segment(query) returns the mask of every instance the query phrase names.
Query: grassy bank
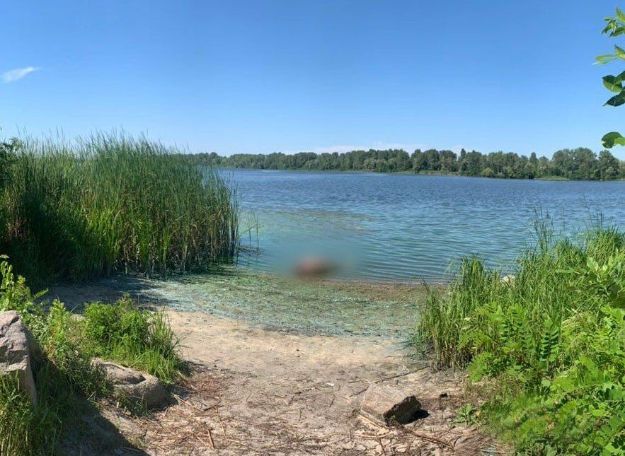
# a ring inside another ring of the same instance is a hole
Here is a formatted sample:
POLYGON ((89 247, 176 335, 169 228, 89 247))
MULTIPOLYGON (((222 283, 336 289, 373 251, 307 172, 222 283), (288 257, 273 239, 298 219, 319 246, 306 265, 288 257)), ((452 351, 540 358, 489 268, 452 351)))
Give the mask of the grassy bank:
POLYGON ((423 308, 415 342, 415 347, 432 350, 437 364, 442 367, 467 367, 474 384, 486 400, 479 413, 479 419, 500 437, 511 442, 524 454, 625 454, 625 296, 625 234, 612 229, 601 229, 589 233, 583 242, 555 241, 543 233, 536 248, 525 253, 518 260, 518 273, 514 279, 505 279, 496 271, 488 270, 479 259, 468 259, 463 262, 457 277, 446 292, 432 294, 423 308))
POLYGON ((23 279, 15 277, 10 266, 4 260, 0 265, 2 284, 0 288, 0 311, 17 309, 41 351, 33 355, 32 364, 38 399, 35 407, 18 387, 17 377, 0 376, 0 454, 16 456, 58 454, 58 445, 67 430, 80 428, 82 414, 95 407, 92 401, 109 396, 113 393, 102 372, 91 366, 91 359, 96 355, 154 374, 167 384, 178 378, 183 365, 177 353, 177 341, 162 314, 149 312, 135 308, 129 300, 125 299, 113 305, 96 303, 87 306, 84 319, 75 319, 58 300, 48 308, 36 303, 37 297, 32 295, 23 279))
MULTIPOLYGON (((204 171, 182 160, 172 150, 146 140, 114 135, 98 135, 75 142, 25 140, 0 143, 0 253, 9 255, 17 270, 39 285, 63 278, 77 280, 115 272, 136 272, 148 275, 203 270, 218 262, 231 260, 236 253, 238 216, 235 195, 222 179, 211 171, 204 171)), ((1 261, 0 311, 17 309, 41 350, 31 361, 39 400, 34 407, 18 387, 17 379, 10 376, 0 377, 0 454, 21 455, 57 454, 58 443, 68 428, 78 429, 83 411, 95 409, 92 400, 109 396, 112 392, 102 373, 91 366, 91 358, 98 356, 154 374, 165 383, 174 382, 183 366, 177 352, 177 342, 163 315, 138 309, 126 298, 113 305, 93 303, 86 307, 84 319, 75 319, 58 300, 45 308, 29 290, 24 279, 16 278, 7 262, 1 261)))
POLYGON ((236 252, 238 213, 234 193, 218 175, 210 171, 205 172, 181 159, 175 151, 144 139, 135 139, 115 134, 99 134, 88 139, 74 142, 27 140, 5 149, 10 153, 0 154, 3 169, 0 193, 0 252, 10 255, 17 269, 31 280, 66 278, 79 279, 120 271, 133 271, 149 274, 201 270, 213 263, 231 259, 236 252))

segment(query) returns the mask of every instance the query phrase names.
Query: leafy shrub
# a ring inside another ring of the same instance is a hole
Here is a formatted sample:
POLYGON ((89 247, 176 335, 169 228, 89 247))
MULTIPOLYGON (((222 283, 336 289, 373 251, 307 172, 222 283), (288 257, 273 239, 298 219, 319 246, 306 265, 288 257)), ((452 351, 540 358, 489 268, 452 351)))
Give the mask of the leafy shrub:
POLYGON ((95 356, 100 356, 115 360, 131 367, 146 371, 169 383, 173 381, 183 367, 182 361, 177 353, 177 339, 162 312, 152 312, 136 308, 130 298, 126 297, 114 304, 92 303, 87 306, 85 310, 84 333, 88 351, 95 356))
POLYGON ((433 350, 438 366, 468 366, 471 379, 480 382, 487 400, 479 417, 504 437, 514 442, 519 451, 530 454, 625 454, 625 307, 625 235, 613 229, 602 229, 590 232, 580 244, 568 241, 542 242, 519 258, 517 276, 512 280, 503 280, 499 272, 487 270, 478 259, 464 260, 456 278, 446 293, 433 292, 422 310, 415 343, 433 350))
POLYGON ((87 404, 84 400, 107 396, 111 390, 102 373, 91 365, 92 355, 103 356, 150 372, 166 381, 172 381, 182 368, 182 362, 177 354, 176 339, 163 314, 136 309, 127 297, 114 305, 93 304, 88 307, 85 320, 75 318, 60 301, 53 301, 48 308, 39 302, 40 294, 32 294, 23 277, 16 277, 10 264, 5 259, 0 262, 0 311, 16 309, 42 350, 33 359, 32 367, 38 394, 38 404, 33 407, 28 397, 19 390, 16 379, 11 376, 0 376, 0 455, 22 456, 55 454, 56 444, 69 423, 76 419, 87 404))
POLYGON ((29 399, 17 386, 17 379, 7 376, 0 377, 0 454, 25 455, 54 454, 57 441, 71 413, 80 410, 82 405, 80 398, 92 397, 107 394, 110 389, 101 373, 91 366, 89 357, 81 348, 81 330, 78 323, 59 301, 55 301, 47 311, 38 301, 42 294, 32 294, 23 277, 16 277, 11 266, 5 259, 0 262, 0 311, 16 310, 40 347, 41 353, 33 353, 32 368, 38 394, 37 406, 33 407, 29 399))

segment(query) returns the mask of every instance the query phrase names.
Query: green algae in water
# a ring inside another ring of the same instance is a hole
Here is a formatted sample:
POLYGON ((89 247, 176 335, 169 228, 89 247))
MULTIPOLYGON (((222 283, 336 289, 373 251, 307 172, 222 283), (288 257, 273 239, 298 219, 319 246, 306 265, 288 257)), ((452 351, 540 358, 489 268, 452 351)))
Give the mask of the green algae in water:
POLYGON ((204 312, 215 316, 236 319, 271 329, 309 334, 336 335, 359 335, 403 339, 413 331, 420 306, 426 298, 426 287, 418 284, 339 281, 302 281, 294 278, 257 273, 245 268, 228 266, 216 268, 208 274, 171 277, 167 280, 146 279, 135 276, 118 276, 87 283, 60 285, 52 288, 44 299, 58 298, 75 312, 81 312, 85 303, 97 301, 114 302, 127 293, 137 299, 141 305, 155 305, 182 311, 204 312))
POLYGON ((414 328, 418 305, 425 299, 426 291, 423 286, 413 284, 330 281, 303 281, 292 278, 254 273, 247 271, 225 269, 222 274, 188 276, 174 280, 153 282, 149 295, 169 307, 179 310, 205 312, 219 316, 239 319, 273 329, 290 330, 308 334, 352 335, 364 335, 402 338, 414 328))

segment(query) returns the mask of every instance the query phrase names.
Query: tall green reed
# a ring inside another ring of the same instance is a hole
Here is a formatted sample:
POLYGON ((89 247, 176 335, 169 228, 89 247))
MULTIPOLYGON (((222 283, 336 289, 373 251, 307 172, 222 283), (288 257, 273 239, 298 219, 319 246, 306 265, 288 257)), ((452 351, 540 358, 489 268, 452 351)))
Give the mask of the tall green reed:
POLYGON ((482 380, 476 388, 484 390, 483 422, 512 442, 522 454, 625 454, 625 244, 625 234, 615 229, 601 227, 592 230, 576 241, 553 238, 547 231, 539 234, 537 245, 519 256, 515 278, 505 280, 497 270, 488 270, 478 258, 464 260, 455 279, 446 291, 432 293, 422 310, 415 341, 420 349, 431 349, 437 366, 468 367, 471 380, 482 380))
POLYGON ((157 274, 205 269, 215 262, 231 260, 236 252, 238 236, 238 210, 235 193, 216 172, 191 165, 173 150, 143 138, 137 139, 119 134, 96 134, 87 139, 69 143, 58 140, 25 140, 11 164, 8 180, 0 196, 4 227, 0 235, 1 248, 10 255, 18 270, 31 278, 64 278, 79 279, 118 271, 157 274))

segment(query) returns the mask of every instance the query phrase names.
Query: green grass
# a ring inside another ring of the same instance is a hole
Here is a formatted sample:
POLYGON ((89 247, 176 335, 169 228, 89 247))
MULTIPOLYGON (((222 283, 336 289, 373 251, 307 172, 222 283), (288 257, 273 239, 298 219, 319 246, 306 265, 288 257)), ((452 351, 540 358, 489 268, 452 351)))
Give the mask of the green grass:
POLYGON ((30 291, 23 278, 14 276, 11 266, 3 260, 0 264, 1 283, 0 288, 0 311, 16 310, 32 334, 41 351, 32 355, 32 368, 37 390, 37 405, 33 406, 23 392, 19 390, 16 379, 11 376, 0 376, 0 454, 20 456, 57 454, 58 445, 66 430, 80 426, 81 414, 93 408, 92 401, 112 395, 112 389, 102 372, 92 366, 91 357, 98 356, 152 373, 166 383, 171 383, 179 376, 184 367, 177 351, 177 340, 163 315, 136 308, 127 298, 109 306, 101 303, 88 305, 84 319, 76 318, 58 300, 45 307, 30 291))
MULTIPOLYGON (((0 376, 0 455, 16 455, 45 454, 45 448, 47 444, 54 441, 54 436, 47 436, 46 434, 52 426, 45 414, 40 413, 41 407, 33 408, 29 400, 19 389, 17 378, 12 375, 0 376), (34 449, 41 450, 36 453, 34 449)), ((54 419, 50 413, 47 417, 54 419)))
MULTIPOLYGON (((61 279, 77 280, 118 272, 135 272, 151 275, 204 271, 215 264, 232 260, 238 247, 238 208, 233 190, 214 172, 188 163, 176 151, 146 140, 113 134, 98 134, 90 138, 69 143, 59 140, 0 142, 0 253, 8 254, 19 272, 39 284, 61 279)), ((91 365, 91 358, 98 356, 152 373, 166 383, 174 382, 184 366, 177 353, 177 341, 163 314, 136 309, 127 298, 113 305, 95 303, 88 306, 84 319, 75 319, 58 300, 45 307, 39 303, 41 296, 33 295, 22 277, 16 277, 4 256, 0 264, 0 310, 17 310, 42 351, 31 361, 38 392, 38 402, 34 407, 19 389, 16 380, 9 376, 0 378, 0 454, 21 455, 54 454, 61 436, 89 405, 92 400, 110 395, 112 391, 103 374, 91 365)))
POLYGON ((536 248, 525 253, 518 259, 518 270, 514 280, 503 280, 499 272, 487 269, 479 259, 465 259, 455 279, 446 292, 433 292, 422 309, 415 339, 415 347, 432 351, 436 363, 442 367, 467 367, 471 378, 485 399, 480 415, 481 421, 502 439, 512 442, 520 453, 541 455, 562 454, 625 454, 625 295, 625 234, 612 229, 598 229, 591 232, 580 243, 564 239, 555 241, 543 233, 536 248))
POLYGON ((115 360, 127 366, 145 371, 158 377, 166 383, 173 383, 183 368, 183 363, 177 353, 178 340, 171 329, 164 314, 160 312, 152 312, 136 308, 127 296, 115 304, 93 303, 88 305, 85 310, 84 330, 85 350, 93 356, 97 356, 115 360))
POLYGON ((81 279, 118 271, 126 272, 133 271, 151 275, 204 269, 217 262, 232 260, 237 246, 238 209, 233 191, 215 172, 191 165, 170 149, 147 140, 112 134, 98 134, 88 139, 74 142, 25 140, 2 159, 4 175, 0 189, 0 251, 10 255, 18 271, 32 280, 81 279))

